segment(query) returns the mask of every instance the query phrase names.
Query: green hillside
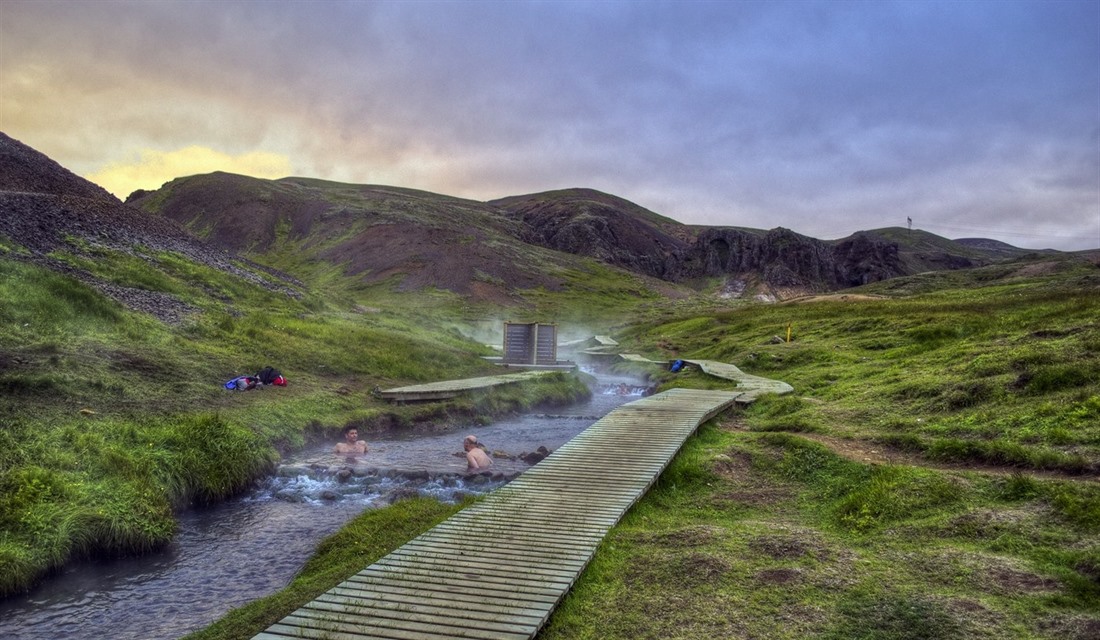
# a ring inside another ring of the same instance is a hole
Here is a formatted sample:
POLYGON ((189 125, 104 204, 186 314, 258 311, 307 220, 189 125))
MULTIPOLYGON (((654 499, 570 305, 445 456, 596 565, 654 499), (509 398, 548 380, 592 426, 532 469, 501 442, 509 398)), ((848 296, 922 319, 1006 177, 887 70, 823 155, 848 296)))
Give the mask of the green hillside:
MULTIPOLYGON (((651 491, 611 533, 538 638, 706 638, 718 637, 927 639, 940 638, 1092 638, 1100 628, 1100 340, 1100 256, 1084 255, 901 279, 829 296, 705 313, 667 310, 662 319, 633 321, 615 334, 624 349, 660 360, 677 357, 719 360, 795 386, 794 395, 763 398, 749 408, 718 418, 687 443, 651 491)), ((447 515, 434 512, 419 517, 420 525, 363 554, 337 554, 341 540, 374 535, 380 514, 366 515, 321 546, 319 554, 286 591, 233 612, 194 638, 247 638, 447 515)), ((649 374, 667 387, 720 387, 730 384, 694 370, 673 374, 651 365, 631 363, 622 367, 649 374)))
POLYGON ((604 265, 598 261, 542 248, 523 241, 525 228, 488 204, 410 189, 372 185, 353 185, 306 178, 263 180, 222 173, 176 179, 157 191, 131 198, 130 203, 152 214, 173 219, 208 242, 300 278, 321 296, 369 306, 427 304, 433 308, 468 309, 469 319, 504 309, 514 314, 560 313, 556 304, 545 308, 546 292, 590 299, 596 305, 577 305, 577 310, 591 309, 590 319, 569 314, 577 323, 629 314, 633 305, 668 296, 679 298, 691 296, 689 289, 604 265), (403 294, 416 291, 425 295, 416 301, 403 294))
POLYGON ((0 241, 0 504, 0 595, 25 589, 45 573, 76 557, 142 551, 166 544, 174 533, 174 510, 234 495, 271 470, 280 453, 298 448, 311 439, 333 439, 342 426, 355 423, 363 431, 453 422, 534 405, 567 402, 589 393, 577 377, 562 375, 515 390, 434 406, 391 407, 373 396, 372 389, 426 381, 475 376, 497 371, 480 357, 493 351, 454 328, 461 306, 448 313, 442 304, 429 311, 414 305, 384 309, 358 307, 305 290, 297 296, 271 290, 168 251, 129 252, 79 244, 51 253, 51 261, 84 274, 81 279, 39 265, 19 247, 0 241), (290 386, 243 393, 226 392, 221 383, 238 375, 252 374, 268 364, 283 371, 290 386), (177 314, 176 321, 163 322, 152 313, 128 309, 99 288, 111 288, 177 314))

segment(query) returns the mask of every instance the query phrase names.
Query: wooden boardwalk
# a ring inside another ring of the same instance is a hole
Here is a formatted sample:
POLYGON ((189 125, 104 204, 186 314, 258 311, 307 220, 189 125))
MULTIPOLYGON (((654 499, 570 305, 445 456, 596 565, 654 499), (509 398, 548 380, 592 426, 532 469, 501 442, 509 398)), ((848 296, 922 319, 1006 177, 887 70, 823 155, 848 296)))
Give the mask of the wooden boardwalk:
POLYGON ((518 478, 401 547, 254 637, 258 640, 305 638, 340 640, 388 639, 395 640, 462 638, 519 640, 533 637, 590 560, 604 536, 655 481, 685 441, 701 424, 738 401, 739 392, 675 389, 620 406, 518 478))
POLYGON ((379 391, 380 395, 383 399, 401 401, 433 400, 451 398, 469 391, 525 381, 540 376, 556 372, 552 370, 528 370, 521 372, 456 380, 452 380, 400 387, 379 391))
MULTIPOLYGON (((704 373, 732 381, 737 382, 738 402, 744 404, 752 403, 761 394, 772 393, 783 395, 793 392, 793 387, 784 382, 752 375, 744 372, 734 365, 717 361, 696 359, 683 359, 683 361, 699 367, 704 373)), ((617 354, 623 360, 646 363, 661 364, 668 364, 664 361, 653 360, 637 354, 617 354)))
POLYGON ((732 364, 709 360, 703 360, 685 359, 684 361, 700 367, 703 372, 713 376, 738 382, 737 390, 740 394, 738 402, 748 404, 755 400, 758 396, 767 393, 773 393, 783 395, 793 392, 793 388, 787 383, 780 381, 747 374, 732 364))

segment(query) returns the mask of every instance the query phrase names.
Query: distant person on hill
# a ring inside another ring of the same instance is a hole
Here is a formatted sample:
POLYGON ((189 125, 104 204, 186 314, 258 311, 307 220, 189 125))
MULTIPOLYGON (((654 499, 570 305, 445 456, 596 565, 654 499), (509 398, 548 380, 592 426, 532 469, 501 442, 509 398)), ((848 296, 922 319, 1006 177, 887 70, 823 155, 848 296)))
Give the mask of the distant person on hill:
POLYGON ((464 438, 463 446, 468 464, 467 473, 475 473, 485 471, 493 464, 492 460, 486 452, 480 446, 475 435, 469 435, 464 438))
POLYGON ((352 458, 356 455, 367 454, 368 447, 366 442, 358 439, 358 432, 356 427, 352 426, 348 426, 343 429, 344 441, 336 444, 334 450, 338 454, 345 454, 352 458))

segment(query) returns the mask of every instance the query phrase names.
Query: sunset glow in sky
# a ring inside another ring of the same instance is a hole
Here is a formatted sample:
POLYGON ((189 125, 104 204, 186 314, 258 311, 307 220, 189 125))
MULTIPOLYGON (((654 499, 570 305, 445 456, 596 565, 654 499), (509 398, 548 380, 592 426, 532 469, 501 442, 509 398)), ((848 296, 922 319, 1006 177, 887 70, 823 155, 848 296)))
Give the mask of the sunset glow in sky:
POLYGON ((347 182, 396 185, 481 200, 561 188, 589 187, 617 195, 684 223, 789 229, 820 239, 840 238, 858 230, 907 225, 951 238, 983 236, 1030 248, 1084 249, 1100 247, 1100 2, 1093 0, 927 2, 797 1, 656 2, 356 1, 120 1, 0 0, 0 130, 123 198, 136 188, 153 189, 178 176, 221 170, 268 178, 304 176, 347 182))

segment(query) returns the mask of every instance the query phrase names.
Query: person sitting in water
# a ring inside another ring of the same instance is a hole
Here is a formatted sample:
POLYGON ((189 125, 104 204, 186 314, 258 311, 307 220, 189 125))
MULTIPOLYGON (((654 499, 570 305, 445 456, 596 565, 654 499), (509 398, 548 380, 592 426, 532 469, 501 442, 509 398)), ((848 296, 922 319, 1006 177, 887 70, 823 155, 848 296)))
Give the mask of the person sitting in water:
POLYGON ((336 444, 334 450, 338 454, 346 454, 350 456, 367 453, 368 447, 366 442, 358 439, 358 432, 356 427, 352 426, 346 426, 343 431, 345 440, 336 444))
POLYGON ((469 435, 464 438, 463 446, 468 464, 467 473, 475 473, 488 470, 493 464, 492 460, 489 456, 480 446, 475 435, 469 435))

